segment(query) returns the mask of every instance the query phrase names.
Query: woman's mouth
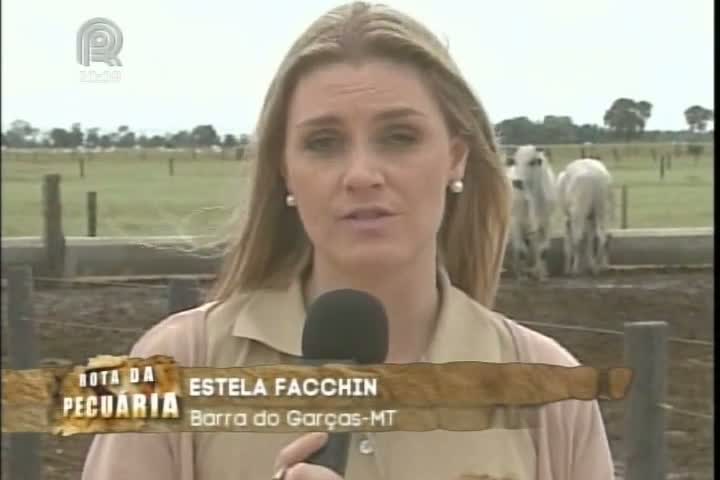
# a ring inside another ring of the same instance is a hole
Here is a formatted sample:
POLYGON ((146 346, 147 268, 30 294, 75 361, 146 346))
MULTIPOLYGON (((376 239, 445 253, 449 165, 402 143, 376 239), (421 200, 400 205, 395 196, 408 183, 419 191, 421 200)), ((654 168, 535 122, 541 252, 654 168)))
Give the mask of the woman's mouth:
POLYGON ((342 216, 343 222, 355 228, 362 230, 375 230, 383 227, 396 215, 387 209, 379 207, 364 207, 360 208, 354 209, 342 216))

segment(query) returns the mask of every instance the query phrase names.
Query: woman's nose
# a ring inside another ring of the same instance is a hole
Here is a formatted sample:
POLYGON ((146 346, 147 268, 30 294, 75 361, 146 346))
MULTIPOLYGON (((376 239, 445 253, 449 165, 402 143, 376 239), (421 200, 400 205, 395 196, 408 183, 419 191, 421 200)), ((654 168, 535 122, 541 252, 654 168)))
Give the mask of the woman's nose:
POLYGON ((343 181, 344 187, 348 189, 354 190, 370 188, 375 188, 383 184, 384 181, 382 173, 378 167, 378 163, 371 153, 364 150, 358 150, 353 152, 349 155, 343 181))

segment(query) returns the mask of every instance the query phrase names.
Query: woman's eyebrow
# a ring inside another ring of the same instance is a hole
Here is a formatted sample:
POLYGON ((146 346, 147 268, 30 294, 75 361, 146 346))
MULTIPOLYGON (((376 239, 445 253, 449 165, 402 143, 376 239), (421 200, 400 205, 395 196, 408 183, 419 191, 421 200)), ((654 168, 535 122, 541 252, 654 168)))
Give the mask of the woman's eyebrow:
MULTIPOLYGON (((425 117, 426 115, 420 111, 410 107, 399 107, 397 108, 387 109, 376 114, 372 119, 376 121, 383 121, 416 116, 425 117)), ((295 125, 296 128, 304 128, 328 126, 341 124, 342 120, 341 117, 335 114, 323 114, 318 116, 309 118, 302 120, 295 125)))
POLYGON ((324 114, 317 116, 302 120, 295 125, 296 128, 304 128, 325 126, 336 125, 342 123, 341 119, 338 115, 332 114, 324 114))
POLYGON ((426 115, 422 112, 417 110, 410 107, 400 107, 386 110, 379 113, 373 118, 376 120, 390 120, 400 118, 410 117, 417 116, 425 117, 426 115))
MULTIPOLYGON (((394 120, 399 118, 416 117, 425 117, 425 113, 410 107, 400 107, 384 110, 376 114, 373 118, 374 121, 379 121, 394 120)), ((301 128, 324 127, 336 125, 343 123, 342 118, 338 115, 330 113, 308 118, 295 123, 295 128, 301 128)))

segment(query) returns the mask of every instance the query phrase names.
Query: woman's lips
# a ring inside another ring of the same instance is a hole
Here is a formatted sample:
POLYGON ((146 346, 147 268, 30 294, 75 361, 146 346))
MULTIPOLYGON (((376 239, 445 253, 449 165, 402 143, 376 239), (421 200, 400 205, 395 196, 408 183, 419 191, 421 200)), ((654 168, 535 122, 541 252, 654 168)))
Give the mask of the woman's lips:
POLYGON ((369 208, 359 208, 351 211, 342 217, 342 222, 350 226, 355 229, 362 230, 376 230, 384 227, 397 216, 386 209, 375 207, 369 208))

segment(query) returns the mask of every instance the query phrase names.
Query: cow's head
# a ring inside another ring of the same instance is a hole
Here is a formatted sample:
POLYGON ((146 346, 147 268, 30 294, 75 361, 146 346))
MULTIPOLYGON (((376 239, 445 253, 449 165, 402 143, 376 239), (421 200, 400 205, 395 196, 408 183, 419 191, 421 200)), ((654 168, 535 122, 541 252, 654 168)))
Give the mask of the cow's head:
POLYGON ((515 163, 519 177, 531 183, 530 179, 538 176, 540 171, 547 165, 547 159, 542 149, 536 147, 532 145, 527 145, 525 146, 519 147, 514 156, 515 163))

